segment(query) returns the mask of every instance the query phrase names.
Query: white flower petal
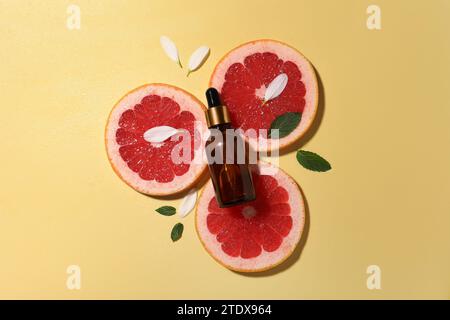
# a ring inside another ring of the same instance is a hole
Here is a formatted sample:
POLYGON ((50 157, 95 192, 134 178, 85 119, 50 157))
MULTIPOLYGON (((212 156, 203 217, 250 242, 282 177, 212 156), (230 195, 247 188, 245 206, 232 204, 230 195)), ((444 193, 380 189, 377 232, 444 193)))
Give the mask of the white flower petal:
POLYGON ((161 36, 160 38, 160 42, 163 49, 168 57, 172 60, 177 63, 181 66, 180 58, 179 57, 178 50, 175 44, 171 39, 166 36, 161 36))
POLYGON ((264 101, 266 102, 273 99, 277 97, 282 93, 286 86, 288 81, 288 77, 285 73, 281 73, 283 74, 278 75, 269 85, 266 90, 265 93, 264 101))
POLYGON ((195 206, 195 205, 197 201, 197 189, 193 189, 189 191, 189 192, 183 199, 181 203, 178 212, 179 210, 179 216, 183 218, 188 215, 195 206))
POLYGON ((188 69, 189 73, 198 69, 206 60, 210 51, 209 47, 205 46, 201 46, 193 52, 189 60, 188 69))
POLYGON ((146 131, 143 136, 145 141, 152 143, 158 143, 162 142, 166 140, 177 133, 178 133, 178 130, 172 127, 168 126, 157 126, 159 127, 154 127, 146 131))

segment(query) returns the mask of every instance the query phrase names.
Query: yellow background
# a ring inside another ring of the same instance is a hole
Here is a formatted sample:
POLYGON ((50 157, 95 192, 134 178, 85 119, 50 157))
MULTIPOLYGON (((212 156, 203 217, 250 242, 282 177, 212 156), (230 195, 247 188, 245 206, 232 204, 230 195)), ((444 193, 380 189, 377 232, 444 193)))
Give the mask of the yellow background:
POLYGON ((375 1, 382 9, 382 31, 369 31, 366 27, 366 8, 372 1, 359 0, 337 1, 221 1, 73 0, 81 9, 81 30, 70 31, 66 27, 68 1, 24 1, 2 0, 0 4, 0 77, 1 106, 0 127, 1 164, 0 169, 0 298, 380 298, 450 298, 450 103, 450 37, 450 1, 375 1), (214 65, 223 54, 240 43, 259 38, 272 38, 287 42, 302 51, 313 63, 321 77, 323 92, 319 121, 303 143, 305 149, 317 152, 332 162, 332 171, 320 174, 307 171, 297 164, 294 152, 282 156, 281 166, 300 183, 309 204, 309 230, 304 236, 302 249, 281 268, 258 276, 247 276, 231 272, 218 265, 203 249, 194 231, 194 214, 184 219, 185 233, 177 244, 170 241, 170 229, 180 218, 160 216, 153 210, 162 205, 178 205, 179 200, 157 200, 142 195, 127 187, 111 170, 104 151, 103 130, 110 108, 124 93, 144 83, 163 82, 180 86, 201 98, 214 65), (159 45, 159 37, 164 34, 172 38, 178 45, 184 64, 194 49, 205 43, 212 49, 209 59, 201 69, 189 77, 165 56, 159 45), (66 267, 72 264, 80 265, 82 274, 82 287, 80 291, 66 289, 66 267), (374 263, 382 269, 382 290, 368 290, 366 268, 374 263))

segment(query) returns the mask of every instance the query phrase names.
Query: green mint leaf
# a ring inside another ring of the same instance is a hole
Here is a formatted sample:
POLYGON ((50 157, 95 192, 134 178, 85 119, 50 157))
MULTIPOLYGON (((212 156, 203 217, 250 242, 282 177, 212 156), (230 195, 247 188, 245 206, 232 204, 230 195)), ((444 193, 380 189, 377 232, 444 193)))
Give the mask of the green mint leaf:
POLYGON ((302 150, 298 150, 297 153, 296 158, 297 156, 297 161, 305 168, 309 170, 320 172, 324 172, 330 170, 331 166, 328 161, 323 158, 317 154, 309 151, 302 150))
POLYGON ((184 228, 183 224, 182 223, 178 223, 176 224, 175 224, 171 232, 171 238, 173 242, 174 242, 180 239, 182 235, 184 228))
POLYGON ((176 209, 174 207, 170 206, 163 206, 155 210, 156 211, 162 215, 167 216, 171 216, 175 214, 176 213, 176 209))
POLYGON ((287 112, 277 117, 271 124, 270 131, 269 129, 268 137, 270 138, 272 134, 272 130, 277 129, 279 130, 279 134, 278 138, 282 138, 288 135, 289 134, 297 127, 301 120, 301 113, 295 112, 287 112))

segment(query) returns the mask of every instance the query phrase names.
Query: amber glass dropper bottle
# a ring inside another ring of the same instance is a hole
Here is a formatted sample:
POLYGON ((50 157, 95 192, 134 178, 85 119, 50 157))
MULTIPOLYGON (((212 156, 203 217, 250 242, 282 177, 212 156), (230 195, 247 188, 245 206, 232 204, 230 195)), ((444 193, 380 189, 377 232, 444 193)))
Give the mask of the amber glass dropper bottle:
POLYGON ((218 91, 214 88, 209 88, 206 92, 206 96, 208 104, 208 108, 206 115, 208 126, 211 131, 211 135, 206 143, 206 149, 211 177, 215 191, 217 201, 220 207, 227 207, 244 203, 255 199, 255 192, 253 184, 251 172, 245 156, 245 145, 240 136, 236 134, 231 122, 229 113, 227 107, 222 105, 218 91), (226 150, 231 146, 235 150, 226 150))

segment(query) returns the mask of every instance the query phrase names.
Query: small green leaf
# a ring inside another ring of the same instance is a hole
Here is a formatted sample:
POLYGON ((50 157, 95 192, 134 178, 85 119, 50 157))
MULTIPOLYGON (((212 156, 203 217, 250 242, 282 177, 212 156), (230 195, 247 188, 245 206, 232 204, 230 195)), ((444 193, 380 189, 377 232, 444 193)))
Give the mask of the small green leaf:
POLYGON ((279 138, 283 138, 289 134, 297 127, 301 120, 301 113, 297 112, 287 112, 277 117, 272 123, 269 131, 268 136, 270 139, 272 132, 272 130, 277 129, 279 130, 279 138))
POLYGON ((297 153, 296 158, 297 156, 297 161, 305 168, 309 170, 320 172, 324 172, 330 170, 331 166, 328 161, 323 158, 317 154, 309 151, 302 150, 298 150, 297 153))
POLYGON ((162 215, 167 216, 171 216, 175 214, 176 213, 176 209, 174 207, 170 206, 163 206, 155 210, 156 211, 162 215))
POLYGON ((184 228, 183 224, 182 223, 178 223, 176 224, 175 224, 171 232, 171 238, 173 242, 174 242, 180 239, 182 235, 184 228))

